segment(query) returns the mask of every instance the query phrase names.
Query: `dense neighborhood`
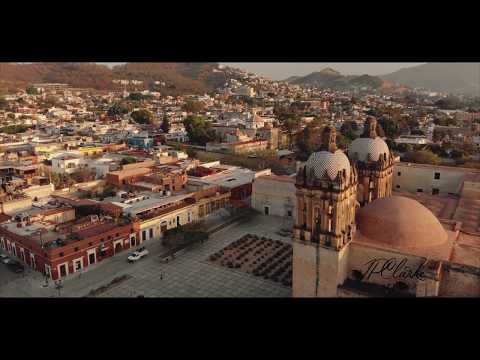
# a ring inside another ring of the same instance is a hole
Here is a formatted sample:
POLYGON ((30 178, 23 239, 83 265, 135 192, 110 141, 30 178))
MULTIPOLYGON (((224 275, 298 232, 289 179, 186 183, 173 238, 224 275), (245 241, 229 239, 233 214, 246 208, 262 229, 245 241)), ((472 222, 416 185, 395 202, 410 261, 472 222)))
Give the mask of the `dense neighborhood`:
MULTIPOLYGON (((449 191, 440 187, 428 188, 401 182, 400 174, 434 165, 446 172, 475 173, 480 167, 480 102, 478 98, 404 87, 381 89, 361 80, 352 81, 348 89, 329 88, 274 80, 219 64, 213 71, 225 77, 225 83, 209 92, 168 95, 166 81, 153 79, 150 83, 130 78, 113 78, 114 90, 76 88, 67 83, 31 83, 23 89, 0 95, 0 247, 2 262, 18 273, 31 269, 42 276, 46 287, 72 277, 109 258, 138 252, 131 259, 140 259, 145 248, 154 241, 162 245, 162 259, 168 259, 178 249, 207 239, 214 229, 227 223, 256 214, 280 217, 294 223, 298 212, 295 195, 295 180, 308 158, 324 145, 326 128, 336 130, 336 146, 344 152, 367 131, 365 124, 375 124, 375 133, 388 145, 395 163, 393 190, 461 197, 462 189, 449 191)), ((292 278, 278 271, 278 283, 292 287, 292 278)), ((474 225, 470 230, 476 233, 479 229, 474 225)), ((285 264, 285 274, 292 270, 285 264)), ((282 232, 289 227, 281 223, 282 232)))

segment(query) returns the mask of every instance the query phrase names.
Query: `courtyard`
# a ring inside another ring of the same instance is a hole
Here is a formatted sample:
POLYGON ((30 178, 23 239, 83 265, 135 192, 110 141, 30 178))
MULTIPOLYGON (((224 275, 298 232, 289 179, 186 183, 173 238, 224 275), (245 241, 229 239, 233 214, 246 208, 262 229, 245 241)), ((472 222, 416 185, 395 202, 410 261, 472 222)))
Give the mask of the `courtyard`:
POLYGON ((90 267, 85 272, 73 275, 63 281, 61 289, 57 289, 51 282, 44 288, 45 281, 41 273, 33 272, 11 278, 0 286, 0 297, 83 297, 87 296, 104 297, 273 297, 291 297, 291 287, 264 277, 218 265, 209 261, 209 257, 248 234, 275 240, 284 244, 291 245, 291 237, 286 233, 278 230, 289 226, 284 219, 271 216, 257 215, 246 222, 234 223, 211 235, 210 239, 202 244, 196 244, 187 248, 172 261, 165 263, 157 256, 165 251, 159 240, 143 243, 150 252, 149 256, 132 265, 126 262, 127 252, 121 253, 114 257, 105 260, 90 267))

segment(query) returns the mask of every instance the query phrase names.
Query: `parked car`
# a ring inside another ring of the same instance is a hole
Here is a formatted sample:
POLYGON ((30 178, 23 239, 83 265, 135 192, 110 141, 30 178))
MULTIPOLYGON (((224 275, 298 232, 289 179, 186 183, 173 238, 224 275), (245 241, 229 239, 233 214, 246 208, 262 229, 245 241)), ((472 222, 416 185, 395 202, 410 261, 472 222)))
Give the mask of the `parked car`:
POLYGON ((14 261, 8 257, 8 256, 4 254, 0 254, 0 260, 3 264, 7 264, 12 261, 14 261))
POLYGON ((148 250, 144 247, 140 247, 142 248, 139 248, 134 252, 127 257, 127 261, 130 263, 131 263, 135 262, 148 255, 149 254, 148 250))
POLYGON ((8 268, 12 271, 16 273, 20 273, 24 272, 24 266, 20 263, 16 261, 10 261, 7 265, 8 268))

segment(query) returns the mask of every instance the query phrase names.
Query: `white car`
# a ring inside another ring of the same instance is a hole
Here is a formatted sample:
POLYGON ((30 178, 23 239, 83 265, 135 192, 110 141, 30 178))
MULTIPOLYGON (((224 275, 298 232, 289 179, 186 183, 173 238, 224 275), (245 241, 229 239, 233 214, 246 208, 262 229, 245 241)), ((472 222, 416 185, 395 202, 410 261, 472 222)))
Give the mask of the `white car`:
POLYGON ((128 262, 130 263, 135 262, 148 255, 149 254, 148 250, 144 247, 141 247, 127 257, 128 262))

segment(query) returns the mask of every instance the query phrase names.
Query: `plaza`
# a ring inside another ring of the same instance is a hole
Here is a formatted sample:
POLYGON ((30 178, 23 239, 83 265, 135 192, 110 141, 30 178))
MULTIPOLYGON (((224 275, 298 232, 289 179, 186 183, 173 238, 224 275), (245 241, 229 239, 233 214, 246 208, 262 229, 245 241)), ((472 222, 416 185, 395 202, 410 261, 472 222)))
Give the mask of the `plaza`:
POLYGON ((216 265, 208 261, 209 256, 222 249, 243 236, 249 234, 265 237, 291 244, 291 238, 278 231, 285 226, 285 219, 269 216, 257 215, 246 222, 236 223, 228 226, 211 235, 210 239, 205 243, 192 245, 176 256, 174 260, 167 263, 162 262, 158 255, 165 251, 159 241, 144 243, 151 254, 137 263, 129 264, 125 261, 127 254, 120 254, 92 266, 85 272, 68 277, 63 281, 61 289, 56 289, 51 281, 47 287, 43 287, 44 281, 42 275, 35 272, 15 276, 15 278, 5 282, 0 287, 0 297, 85 297, 95 290, 103 287, 105 290, 97 297, 276 297, 291 297, 291 288, 278 283, 233 269, 216 265), (106 285, 126 274, 125 279, 110 288, 106 285))

